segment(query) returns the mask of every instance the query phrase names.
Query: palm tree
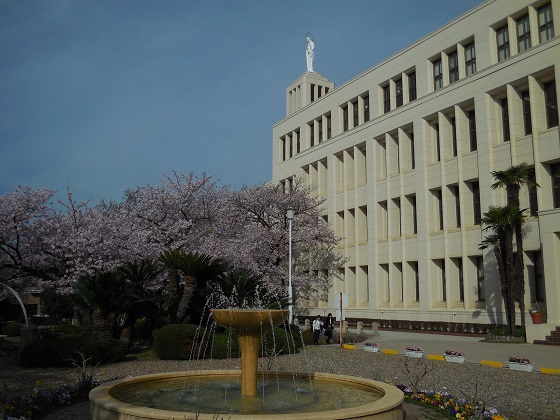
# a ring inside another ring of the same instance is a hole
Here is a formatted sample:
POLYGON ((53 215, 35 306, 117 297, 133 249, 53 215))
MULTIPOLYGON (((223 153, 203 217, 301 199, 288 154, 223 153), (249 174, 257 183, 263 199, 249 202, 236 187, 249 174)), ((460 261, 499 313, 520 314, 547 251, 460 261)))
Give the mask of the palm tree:
POLYGON ((171 322, 180 323, 187 318, 187 311, 190 319, 198 320, 202 314, 205 303, 207 298, 206 287, 207 282, 213 280, 226 271, 229 266, 225 261, 204 254, 196 253, 186 253, 177 250, 167 251, 160 259, 166 266, 170 273, 169 278, 170 285, 169 288, 170 294, 167 307, 169 311, 171 322), (188 306, 195 296, 196 305, 188 306), (182 280, 180 274, 184 276, 182 280))
POLYGON ((510 205, 504 206, 490 206, 489 211, 483 214, 482 223, 487 226, 483 230, 491 229, 495 234, 486 238, 483 244, 494 244, 499 270, 502 287, 502 294, 505 303, 507 323, 509 327, 511 336, 515 330, 515 308, 514 304, 515 300, 514 272, 513 265, 513 237, 515 226, 523 216, 521 212, 515 207, 510 205), (503 267, 500 271, 500 263, 503 267))
POLYGON ((516 245, 516 253, 517 257, 514 282, 515 286, 515 299, 519 304, 521 316, 521 325, 525 326, 525 305, 524 301, 525 291, 523 254, 523 242, 522 229, 525 218, 523 216, 525 209, 521 210, 520 205, 519 193, 521 186, 526 185, 530 189, 540 187, 533 178, 533 169, 524 162, 518 165, 514 165, 507 169, 502 171, 492 171, 491 173, 495 180, 495 183, 491 185, 491 189, 502 188, 506 188, 508 204, 513 206, 522 212, 521 217, 517 218, 514 225, 516 245))

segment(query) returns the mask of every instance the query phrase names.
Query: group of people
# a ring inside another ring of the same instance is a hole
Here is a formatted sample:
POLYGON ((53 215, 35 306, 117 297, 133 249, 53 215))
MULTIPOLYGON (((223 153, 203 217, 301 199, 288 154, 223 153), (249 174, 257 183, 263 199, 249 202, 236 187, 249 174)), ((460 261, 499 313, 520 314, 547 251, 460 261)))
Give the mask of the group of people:
POLYGON ((319 344, 319 339, 324 329, 324 334, 326 338, 326 343, 330 345, 333 335, 334 325, 334 321, 331 313, 329 313, 325 321, 323 321, 321 316, 318 314, 316 318, 313 322, 312 328, 313 334, 313 344, 315 345, 319 344))

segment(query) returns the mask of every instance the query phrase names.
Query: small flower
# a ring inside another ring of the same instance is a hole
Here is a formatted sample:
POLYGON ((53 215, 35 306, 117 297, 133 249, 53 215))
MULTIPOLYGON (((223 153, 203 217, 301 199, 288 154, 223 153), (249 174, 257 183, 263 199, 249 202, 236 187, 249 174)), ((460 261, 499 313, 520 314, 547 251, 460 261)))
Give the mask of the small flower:
POLYGON ((519 356, 509 356, 508 359, 509 362, 524 364, 529 364, 533 363, 530 361, 530 359, 519 356))
POLYGON ((378 344, 371 342, 367 341, 362 344, 365 346, 374 347, 378 347, 378 344))
POLYGON ((459 351, 447 349, 446 351, 445 349, 445 355, 459 357, 464 357, 465 355, 464 353, 459 351))
POLYGON ((415 351, 420 352, 423 350, 419 347, 413 346, 409 346, 405 348, 405 351, 415 351))

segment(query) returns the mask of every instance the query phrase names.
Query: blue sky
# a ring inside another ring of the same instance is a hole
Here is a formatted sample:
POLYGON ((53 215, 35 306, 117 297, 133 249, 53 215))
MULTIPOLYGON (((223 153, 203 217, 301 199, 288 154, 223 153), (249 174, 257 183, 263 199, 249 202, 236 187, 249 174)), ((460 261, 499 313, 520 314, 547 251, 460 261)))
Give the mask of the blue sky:
POLYGON ((158 184, 163 174, 177 171, 211 174, 223 184, 236 188, 268 181, 271 177, 271 137, 273 124, 285 117, 285 88, 305 71, 305 34, 311 31, 315 40, 314 70, 331 79, 336 87, 482 2, 478 0, 337 0, 260 0, 180 0, 89 0, 0 0, 0 194, 16 190, 17 185, 54 189, 64 194, 67 184, 79 200, 121 199, 125 189, 147 184, 158 184))

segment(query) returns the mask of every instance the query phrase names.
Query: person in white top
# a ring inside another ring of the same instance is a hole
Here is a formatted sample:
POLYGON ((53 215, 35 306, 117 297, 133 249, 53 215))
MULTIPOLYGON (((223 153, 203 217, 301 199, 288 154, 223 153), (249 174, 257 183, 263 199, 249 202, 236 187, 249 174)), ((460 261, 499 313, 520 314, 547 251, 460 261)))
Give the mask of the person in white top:
POLYGON ((316 319, 313 322, 313 327, 312 325, 313 333, 313 344, 317 346, 322 328, 322 320, 320 315, 317 315, 316 319))

